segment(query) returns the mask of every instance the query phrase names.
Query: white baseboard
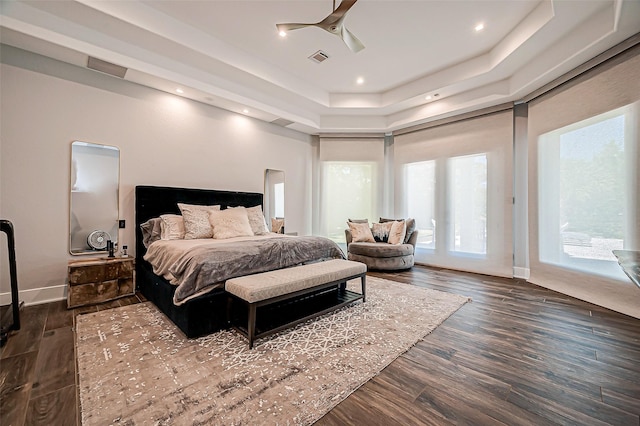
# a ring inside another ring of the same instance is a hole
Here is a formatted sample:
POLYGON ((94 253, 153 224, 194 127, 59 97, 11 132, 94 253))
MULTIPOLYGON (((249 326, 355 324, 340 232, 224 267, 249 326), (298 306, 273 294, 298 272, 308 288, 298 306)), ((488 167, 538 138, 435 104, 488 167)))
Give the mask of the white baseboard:
POLYGON ((515 267, 513 269, 513 274, 514 278, 518 278, 528 280, 530 277, 530 270, 529 268, 515 267))
MULTIPOLYGON (((35 289, 19 290, 19 301, 24 302, 25 306, 47 303, 60 300, 66 299, 66 285, 59 285, 57 286, 53 286, 35 289)), ((4 293, 0 293, 0 305, 7 305, 11 303, 11 292, 6 292, 4 293)))

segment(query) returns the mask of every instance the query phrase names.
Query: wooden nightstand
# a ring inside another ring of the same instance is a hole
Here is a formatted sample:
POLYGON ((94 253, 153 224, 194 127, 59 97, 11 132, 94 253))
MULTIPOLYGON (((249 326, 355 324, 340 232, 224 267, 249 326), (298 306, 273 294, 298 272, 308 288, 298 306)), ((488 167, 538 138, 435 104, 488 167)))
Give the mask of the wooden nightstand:
POLYGON ((122 297, 135 294, 134 271, 134 257, 118 257, 116 258, 95 258, 68 262, 68 294, 67 298, 68 308, 100 303, 122 297))

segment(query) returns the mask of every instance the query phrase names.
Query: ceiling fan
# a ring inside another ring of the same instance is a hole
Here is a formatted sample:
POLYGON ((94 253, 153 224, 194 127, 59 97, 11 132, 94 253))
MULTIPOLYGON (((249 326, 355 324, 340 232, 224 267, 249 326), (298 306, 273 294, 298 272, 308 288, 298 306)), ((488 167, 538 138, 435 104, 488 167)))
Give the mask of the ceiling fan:
POLYGON ((333 1, 333 12, 320 22, 314 23, 287 23, 277 24, 276 26, 281 35, 289 31, 306 27, 313 26, 323 29, 341 38, 350 50, 355 53, 365 48, 362 42, 349 31, 344 25, 344 21, 346 14, 349 10, 358 0, 342 0, 337 9, 335 7, 335 0, 333 1))

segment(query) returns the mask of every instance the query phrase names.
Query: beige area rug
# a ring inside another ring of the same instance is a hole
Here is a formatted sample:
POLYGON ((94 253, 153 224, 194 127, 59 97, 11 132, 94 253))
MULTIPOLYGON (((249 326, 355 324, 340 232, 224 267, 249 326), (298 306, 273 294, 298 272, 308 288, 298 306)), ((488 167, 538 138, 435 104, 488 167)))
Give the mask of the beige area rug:
MULTIPOLYGON (((470 299, 465 297, 376 278, 367 277, 367 303, 361 302, 258 341, 253 350, 249 350, 246 339, 233 330, 218 332, 205 337, 190 340, 150 302, 79 316, 77 320, 77 351, 82 423, 86 425, 260 425, 293 425, 313 423, 434 329, 470 299)), ((359 280, 349 283, 350 289, 359 290, 359 280)))

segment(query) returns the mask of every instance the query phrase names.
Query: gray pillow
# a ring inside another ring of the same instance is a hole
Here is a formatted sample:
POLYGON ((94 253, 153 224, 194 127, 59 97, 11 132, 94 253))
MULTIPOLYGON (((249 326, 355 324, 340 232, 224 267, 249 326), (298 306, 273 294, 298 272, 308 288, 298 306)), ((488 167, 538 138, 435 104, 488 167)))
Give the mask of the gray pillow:
MULTIPOLYGON (((412 235, 416 228, 415 219, 411 218, 407 218, 406 221, 406 235, 404 241, 405 245, 409 241, 412 235)), ((381 218, 380 218, 379 222, 381 223, 395 221, 401 221, 406 219, 393 219, 381 218)))
POLYGON ((154 242, 161 239, 161 218, 153 218, 145 222, 140 225, 142 233, 143 239, 143 244, 146 249, 149 245, 154 242))

